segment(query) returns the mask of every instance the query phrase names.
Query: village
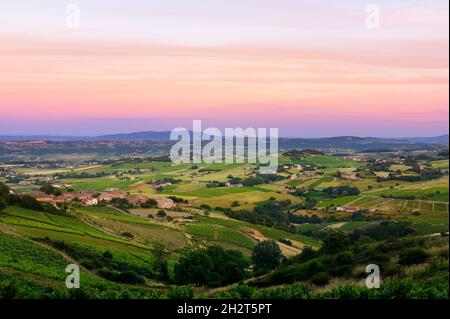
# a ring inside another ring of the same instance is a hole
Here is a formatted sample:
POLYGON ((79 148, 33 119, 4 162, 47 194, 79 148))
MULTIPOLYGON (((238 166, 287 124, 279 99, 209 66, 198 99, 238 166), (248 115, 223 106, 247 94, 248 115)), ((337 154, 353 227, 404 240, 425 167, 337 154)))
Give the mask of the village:
MULTIPOLYGON (((86 206, 94 206, 102 204, 110 204, 119 201, 133 207, 155 206, 161 209, 170 209, 176 206, 175 201, 169 198, 154 196, 150 197, 138 194, 125 193, 113 188, 108 188, 104 192, 86 191, 58 192, 55 194, 48 194, 42 191, 30 193, 38 202, 54 205, 63 204, 69 202, 79 203, 86 206)), ((67 187, 71 185, 63 185, 67 187)), ((51 185, 53 188, 55 185, 51 185)))

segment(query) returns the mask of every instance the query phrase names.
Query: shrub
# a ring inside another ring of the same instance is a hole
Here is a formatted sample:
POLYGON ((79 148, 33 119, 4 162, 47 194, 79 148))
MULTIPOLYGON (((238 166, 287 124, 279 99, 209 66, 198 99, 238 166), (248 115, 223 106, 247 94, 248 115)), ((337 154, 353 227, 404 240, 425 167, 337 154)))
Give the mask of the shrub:
POLYGON ((311 282, 319 286, 324 286, 328 284, 330 280, 330 276, 326 273, 325 272, 322 272, 318 273, 313 276, 311 282))
POLYGON ((172 299, 181 300, 189 300, 194 298, 194 290, 192 286, 188 285, 189 286, 182 286, 174 287, 170 290, 168 294, 168 298, 172 299))
POLYGON ((140 206, 143 208, 154 208, 158 206, 156 205, 158 205, 156 200, 154 199, 148 199, 145 203, 140 206))
POLYGON ((2 197, 0 197, 0 211, 6 208, 7 207, 7 203, 6 200, 2 197))
POLYGON ((280 242, 287 245, 292 246, 292 241, 288 239, 280 239, 279 242, 280 242))
POLYGON ((113 259, 113 256, 111 252, 107 250, 103 253, 103 257, 111 259, 113 259))
POLYGON ((348 247, 350 244, 350 240, 346 234, 340 231, 332 230, 334 231, 328 231, 323 240, 323 245, 321 248, 321 252, 328 253, 333 253, 341 251, 348 247))
POLYGON ((424 262, 428 259, 429 255, 430 254, 426 253, 423 249, 417 248, 410 248, 400 254, 400 258, 399 263, 402 265, 408 265, 419 264, 424 262))
POLYGON ((239 207, 240 205, 241 204, 237 201, 233 201, 231 204, 231 207, 239 207))
POLYGON ((230 250, 225 251, 222 247, 216 246, 212 246, 206 249, 201 249, 189 252, 186 256, 180 258, 179 262, 174 267, 175 282, 178 284, 189 284, 202 285, 210 287, 216 287, 225 285, 240 281, 244 278, 246 269, 248 264, 241 252, 230 250))
POLYGON ((1 182, 0 183, 0 197, 4 197, 6 198, 9 194, 9 189, 7 185, 1 182))
POLYGON ((271 270, 277 267, 281 263, 282 253, 277 243, 273 240, 264 241, 260 242, 254 247, 252 255, 252 259, 254 264, 257 271, 261 271, 263 272, 271 270))
POLYGON ((125 231, 127 232, 122 232, 122 236, 132 239, 134 238, 134 235, 132 233, 125 231))
POLYGON ((163 210, 159 210, 157 213, 157 217, 162 218, 166 217, 167 215, 165 211, 163 210))

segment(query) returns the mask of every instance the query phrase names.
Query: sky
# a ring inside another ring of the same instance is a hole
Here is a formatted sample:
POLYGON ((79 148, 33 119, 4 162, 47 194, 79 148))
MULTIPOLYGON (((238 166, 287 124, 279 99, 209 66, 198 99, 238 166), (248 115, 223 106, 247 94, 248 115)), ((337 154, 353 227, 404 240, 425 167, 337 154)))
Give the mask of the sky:
POLYGON ((90 0, 17 0, 0 4, 0 135, 50 134, 55 135, 96 135, 125 132, 170 130, 180 126, 191 128, 193 120, 202 120, 205 127, 231 127, 278 128, 281 136, 316 137, 348 135, 385 137, 432 136, 448 133, 449 99, 449 9, 447 0, 351 0, 343 1, 321 0, 90 0))

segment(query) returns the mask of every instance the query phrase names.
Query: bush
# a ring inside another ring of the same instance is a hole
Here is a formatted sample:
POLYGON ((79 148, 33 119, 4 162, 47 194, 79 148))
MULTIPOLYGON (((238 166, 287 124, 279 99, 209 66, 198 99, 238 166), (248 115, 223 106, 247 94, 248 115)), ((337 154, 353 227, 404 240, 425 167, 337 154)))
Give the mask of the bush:
POLYGON ((99 275, 104 278, 117 282, 131 284, 145 284, 145 280, 143 276, 138 275, 135 271, 129 270, 121 272, 104 268, 103 268, 98 271, 99 275))
POLYGON ((189 300, 194 298, 194 290, 192 286, 188 285, 189 286, 182 286, 174 287, 170 290, 168 294, 168 298, 172 299, 181 300, 189 300))
POLYGON ((400 258, 399 263, 402 265, 408 265, 419 264, 424 262, 428 259, 429 255, 429 254, 424 251, 423 249, 417 248, 410 248, 400 254, 400 258))
POLYGON ((148 199, 145 203, 140 206, 143 208, 154 208, 158 206, 156 205, 158 205, 156 200, 154 199, 148 199))
POLYGON ((134 235, 132 233, 128 232, 122 232, 122 236, 132 239, 134 238, 134 235))
POLYGON ((240 205, 241 204, 237 201, 233 201, 231 204, 231 207, 239 207, 240 205))
POLYGON ((2 197, 0 197, 0 211, 6 208, 7 207, 7 203, 6 200, 2 197))
POLYGON ((216 246, 212 246, 206 249, 201 249, 189 252, 186 256, 180 258, 179 262, 174 267, 175 282, 182 285, 187 284, 203 285, 209 287, 217 287, 230 284, 242 280, 245 275, 245 270, 248 264, 241 252, 230 250, 225 251, 222 247, 216 246))
POLYGON ((282 253, 277 243, 273 240, 264 241, 260 242, 254 247, 252 255, 252 259, 256 270, 263 272, 269 271, 276 268, 281 262, 282 257, 282 253))
POLYGON ((113 259, 113 256, 111 252, 107 250, 103 253, 103 257, 111 259, 113 259))
POLYGON ((305 247, 301 253, 300 255, 293 257, 292 261, 299 262, 304 262, 312 259, 317 257, 317 255, 318 255, 316 251, 310 247, 305 247))
POLYGON ((13 282, 9 280, 5 280, 0 282, 0 299, 12 299, 16 297, 17 293, 17 285, 13 282))
POLYGON ((321 248, 321 252, 328 253, 334 253, 342 251, 350 245, 350 240, 346 234, 340 231, 332 230, 334 231, 328 231, 323 240, 323 245, 321 248))
POLYGON ((159 210, 157 213, 157 217, 162 218, 166 217, 167 215, 165 211, 163 210, 159 210))
POLYGON ((292 241, 288 239, 281 239, 278 241, 289 246, 292 246, 292 241))
POLYGON ((327 273, 323 272, 319 272, 321 273, 318 273, 313 276, 311 282, 319 286, 324 286, 328 284, 331 278, 330 277, 327 273))
POLYGON ((0 197, 2 197, 6 198, 9 194, 9 189, 7 185, 1 182, 0 183, 0 197))

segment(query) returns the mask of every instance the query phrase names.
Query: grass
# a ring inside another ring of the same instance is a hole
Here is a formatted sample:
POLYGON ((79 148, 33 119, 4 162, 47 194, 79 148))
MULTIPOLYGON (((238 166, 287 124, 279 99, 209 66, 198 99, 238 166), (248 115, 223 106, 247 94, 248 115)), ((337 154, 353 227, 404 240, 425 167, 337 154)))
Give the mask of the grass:
POLYGON ((316 231, 320 230, 324 228, 324 226, 320 224, 312 224, 307 223, 299 225, 296 227, 297 231, 301 232, 316 231))
POLYGON ((288 182, 285 184, 293 187, 296 187, 301 185, 306 181, 302 180, 292 180, 288 182))
POLYGON ((127 245, 132 245, 144 248, 149 248, 144 246, 134 243, 122 238, 105 233, 81 220, 69 215, 58 215, 46 214, 41 212, 37 212, 16 207, 8 207, 6 214, 0 215, 0 222, 8 226, 19 227, 26 234, 33 230, 53 231, 60 234, 69 235, 69 234, 82 236, 88 238, 95 238, 127 245))
POLYGON ((360 197, 356 195, 352 196, 348 196, 340 197, 335 199, 325 200, 322 201, 315 207, 321 209, 329 207, 337 207, 346 205, 358 199, 360 197))
POLYGON ((347 222, 340 227, 339 230, 346 232, 350 232, 357 229, 365 226, 369 224, 370 224, 370 222, 360 221, 350 221, 352 222, 347 222))
POLYGON ((184 192, 175 192, 172 194, 177 195, 195 197, 202 197, 200 198, 209 197, 213 197, 226 195, 231 194, 259 191, 257 192, 271 192, 270 190, 260 187, 254 186, 252 187, 224 187, 210 188, 190 191, 184 192))
POLYGON ((321 244, 320 241, 314 239, 303 235, 290 233, 277 229, 266 227, 261 225, 257 225, 235 220, 230 220, 214 218, 206 218, 202 217, 198 219, 203 223, 211 225, 218 225, 238 230, 242 230, 246 228, 251 228, 256 230, 262 233, 266 237, 277 241, 281 239, 289 239, 297 241, 307 246, 316 247, 320 247, 321 244))
POLYGON ((316 156, 308 156, 301 159, 293 159, 292 162, 296 164, 305 165, 315 165, 322 166, 326 168, 356 168, 361 166, 361 163, 355 161, 349 160, 343 158, 325 155, 318 155, 316 156))
POLYGON ((323 177, 317 180, 308 186, 309 189, 313 189, 317 188, 323 183, 331 183, 334 179, 333 177, 327 176, 325 177, 323 177))
POLYGON ((59 254, 48 249, 46 249, 37 244, 29 242, 19 238, 5 234, 0 233, 0 266, 9 268, 32 274, 39 275, 55 279, 63 280, 67 275, 64 270, 70 263, 59 254))
POLYGON ((419 216, 411 215, 407 217, 407 220, 411 221, 413 227, 419 235, 425 235, 437 233, 442 232, 448 232, 449 230, 448 217, 448 213, 423 213, 419 216))
POLYGON ((64 179, 60 181, 64 183, 71 184, 72 186, 71 188, 75 190, 75 191, 88 190, 101 192, 106 190, 108 188, 116 188, 124 191, 129 189, 131 185, 135 184, 138 181, 134 180, 120 180, 113 177, 105 177, 101 178, 96 178, 74 179, 64 179))
POLYGON ((435 201, 448 202, 449 200, 449 195, 448 188, 442 187, 434 187, 422 189, 418 189, 407 187, 409 188, 400 188, 384 190, 377 190, 369 193, 370 195, 377 196, 385 195, 390 196, 395 196, 399 197, 406 196, 413 196, 417 199, 422 199, 431 201, 435 201))
POLYGON ((214 208, 217 207, 221 207, 230 208, 233 201, 238 201, 239 205, 236 209, 250 209, 254 207, 257 203, 262 202, 268 200, 273 197, 277 200, 284 200, 288 199, 294 202, 299 202, 300 200, 292 195, 286 194, 281 194, 267 190, 264 192, 258 191, 239 193, 230 194, 222 196, 212 197, 207 197, 195 199, 191 202, 196 206, 200 206, 201 204, 205 204, 210 206, 214 208))
POLYGON ((431 164, 434 167, 432 168, 444 169, 448 169, 449 167, 449 161, 448 159, 446 160, 432 161, 431 164))
POLYGON ((241 232, 220 225, 216 225, 197 223, 193 223, 186 226, 186 232, 191 235, 195 237, 205 238, 210 241, 217 242, 224 242, 239 246, 246 248, 250 250, 255 246, 255 242, 250 238, 246 235, 241 232))

